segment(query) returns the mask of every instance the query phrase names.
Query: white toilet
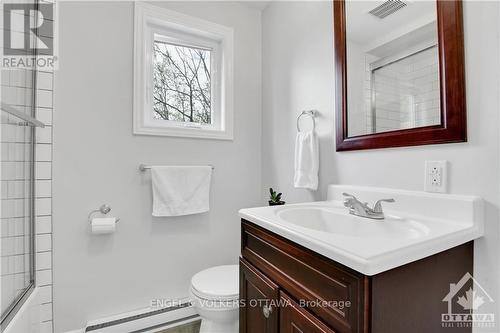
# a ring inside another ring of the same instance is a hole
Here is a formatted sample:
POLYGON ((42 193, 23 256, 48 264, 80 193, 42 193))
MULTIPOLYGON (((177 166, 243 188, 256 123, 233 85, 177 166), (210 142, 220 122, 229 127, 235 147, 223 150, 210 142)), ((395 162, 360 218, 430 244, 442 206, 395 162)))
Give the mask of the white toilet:
POLYGON ((194 275, 191 280, 190 294, 192 303, 195 309, 202 318, 200 333, 238 333, 239 305, 239 269, 238 265, 226 265, 208 268, 194 275))

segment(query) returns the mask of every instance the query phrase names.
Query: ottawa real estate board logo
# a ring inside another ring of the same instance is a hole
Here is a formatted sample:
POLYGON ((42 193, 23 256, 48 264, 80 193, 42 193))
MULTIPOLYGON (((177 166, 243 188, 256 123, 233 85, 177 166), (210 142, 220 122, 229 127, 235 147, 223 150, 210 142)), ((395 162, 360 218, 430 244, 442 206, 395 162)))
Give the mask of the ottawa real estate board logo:
POLYGON ((484 328, 491 328, 495 327, 495 317, 494 313, 485 313, 482 309, 487 303, 495 303, 492 298, 470 273, 466 273, 457 283, 451 283, 449 293, 441 300, 447 303, 447 313, 441 314, 441 321, 442 327, 451 328, 463 328, 467 327, 484 328))
POLYGON ((51 70, 55 69, 57 61, 55 31, 56 33, 55 6, 53 3, 3 3, 3 52, 1 62, 2 69, 34 68, 51 70))

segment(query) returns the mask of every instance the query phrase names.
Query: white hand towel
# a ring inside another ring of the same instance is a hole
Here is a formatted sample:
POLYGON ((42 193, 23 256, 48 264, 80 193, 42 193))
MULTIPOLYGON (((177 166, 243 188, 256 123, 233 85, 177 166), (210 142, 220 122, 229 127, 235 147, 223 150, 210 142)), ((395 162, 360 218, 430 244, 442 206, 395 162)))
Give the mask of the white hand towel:
POLYGON ((152 216, 177 216, 195 214, 201 213, 209 211, 209 196, 212 170, 211 166, 154 166, 151 169, 152 179, 153 201, 152 216))
POLYGON ((318 139, 313 130, 312 131, 298 132, 296 137, 295 156, 295 167, 294 186, 297 188, 304 188, 313 190, 317 190, 318 186, 319 156, 319 144, 318 139))

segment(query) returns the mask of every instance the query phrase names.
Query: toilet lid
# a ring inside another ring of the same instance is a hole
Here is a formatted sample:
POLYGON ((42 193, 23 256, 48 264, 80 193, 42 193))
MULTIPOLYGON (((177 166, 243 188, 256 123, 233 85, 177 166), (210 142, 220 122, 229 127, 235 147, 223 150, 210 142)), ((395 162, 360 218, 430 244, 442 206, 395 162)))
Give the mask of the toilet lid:
POLYGON ((238 265, 226 265, 222 266, 218 266, 209 268, 198 273, 193 276, 191 282, 192 292, 197 296, 204 299, 217 300, 237 299, 239 295, 239 272, 238 265))

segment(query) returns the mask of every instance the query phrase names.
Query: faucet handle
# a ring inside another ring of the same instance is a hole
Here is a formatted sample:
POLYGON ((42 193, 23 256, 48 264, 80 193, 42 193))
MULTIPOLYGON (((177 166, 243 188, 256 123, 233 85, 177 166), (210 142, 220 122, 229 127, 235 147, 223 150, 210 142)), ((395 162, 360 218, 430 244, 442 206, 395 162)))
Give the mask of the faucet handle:
POLYGON ((377 213, 381 213, 383 212, 382 208, 382 204, 380 203, 385 202, 394 203, 395 201, 395 199, 391 198, 389 199, 381 199, 376 202, 374 206, 373 211, 377 213))
POLYGON ((345 192, 341 194, 347 198, 344 201, 344 206, 350 208, 352 208, 353 204, 357 201, 358 201, 355 196, 345 192))

